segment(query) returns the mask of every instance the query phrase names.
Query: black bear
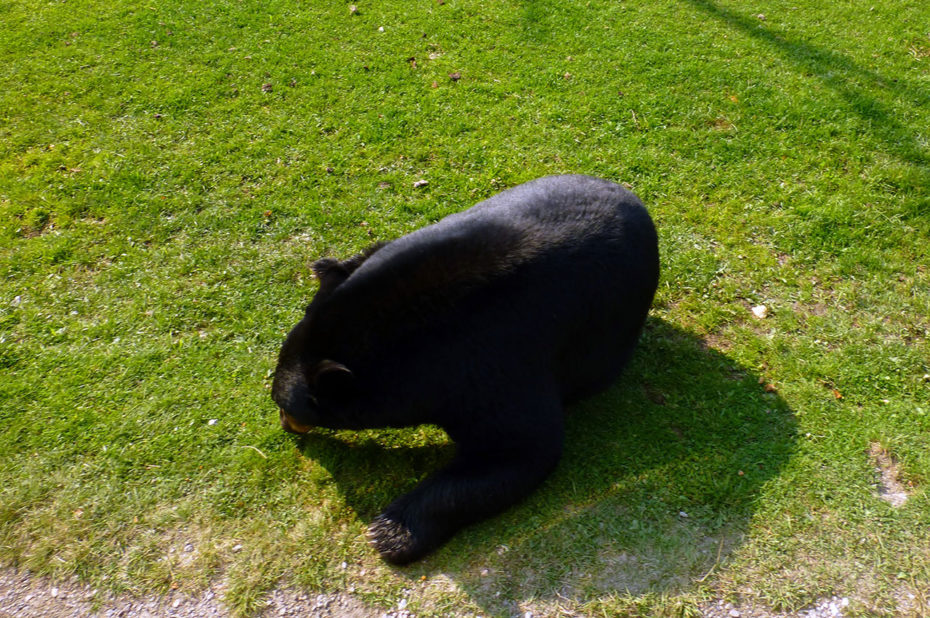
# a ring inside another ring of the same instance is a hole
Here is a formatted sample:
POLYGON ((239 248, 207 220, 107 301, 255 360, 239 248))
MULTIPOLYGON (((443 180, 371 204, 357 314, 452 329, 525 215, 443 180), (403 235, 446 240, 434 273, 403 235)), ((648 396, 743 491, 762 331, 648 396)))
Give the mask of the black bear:
POLYGON ((631 356, 657 288, 659 265, 656 228, 637 196, 613 182, 587 176, 571 175, 540 178, 504 191, 467 210, 344 261, 323 258, 312 265, 320 286, 301 321, 292 329, 281 348, 272 388, 284 430, 303 434, 313 426, 349 429, 399 427, 430 423, 442 427, 457 445, 452 463, 388 506, 369 527, 369 540, 387 561, 403 565, 431 553, 462 527, 501 512, 527 495, 550 474, 562 454, 564 405, 608 387, 631 356))

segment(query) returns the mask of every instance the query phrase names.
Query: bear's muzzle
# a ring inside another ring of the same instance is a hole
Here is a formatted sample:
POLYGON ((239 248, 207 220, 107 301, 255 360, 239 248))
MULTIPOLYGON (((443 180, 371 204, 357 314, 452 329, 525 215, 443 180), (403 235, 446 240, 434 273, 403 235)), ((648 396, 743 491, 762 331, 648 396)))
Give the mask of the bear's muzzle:
POLYGON ((302 424, 286 413, 283 409, 279 409, 281 426, 287 432, 295 434, 304 434, 310 431, 311 426, 302 424))

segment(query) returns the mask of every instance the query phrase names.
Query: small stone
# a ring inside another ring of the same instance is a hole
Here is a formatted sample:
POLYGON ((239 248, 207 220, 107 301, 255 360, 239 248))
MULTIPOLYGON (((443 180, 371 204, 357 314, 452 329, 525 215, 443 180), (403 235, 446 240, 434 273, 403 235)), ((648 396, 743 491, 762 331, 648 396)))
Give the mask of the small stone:
POLYGON ((184 552, 189 553, 194 551, 194 545, 190 543, 189 543, 184 546, 184 552))
POLYGON ((219 421, 216 419, 211 419, 208 421, 208 425, 212 426, 216 424, 219 421))
POLYGON ((768 315, 768 308, 764 305, 758 305, 753 307, 752 307, 751 311, 755 317, 759 319, 765 319, 768 315))
POLYGON ((454 82, 460 80, 462 76, 459 72, 454 72, 450 74, 449 73, 449 78, 454 82))
POLYGON ((273 85, 270 83, 264 83, 261 88, 263 92, 268 93, 272 92, 273 90, 273 85))
POLYGON ((419 188, 427 186, 429 183, 427 180, 421 179, 414 182, 413 185, 414 188, 419 188))
POLYGON ((51 588, 51 589, 50 593, 53 598, 57 598, 59 592, 58 588, 55 587, 51 588))
POLYGON ((178 608, 179 607, 181 603, 181 599, 177 599, 172 603, 172 607, 174 608, 178 608))
POLYGON ((233 546, 232 551, 235 553, 239 552, 243 549, 243 545, 239 544, 233 546))
POLYGON ((738 610, 734 609, 731 609, 728 615, 732 618, 740 618, 741 614, 738 610))

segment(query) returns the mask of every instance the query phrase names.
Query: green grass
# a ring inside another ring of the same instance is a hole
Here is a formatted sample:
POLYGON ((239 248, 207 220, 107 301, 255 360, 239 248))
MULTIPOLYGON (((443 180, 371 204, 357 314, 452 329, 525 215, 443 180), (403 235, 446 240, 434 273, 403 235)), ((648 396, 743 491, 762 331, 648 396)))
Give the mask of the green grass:
POLYGON ((642 1, 428 1, 343 4, 245 1, 133 3, 74 0, 0 4, 0 563, 58 578, 75 576, 111 592, 192 591, 219 580, 231 607, 247 614, 276 586, 347 592, 385 611, 411 590, 409 608, 419 614, 510 613, 687 614, 711 598, 793 611, 832 593, 851 597, 854 613, 888 615, 925 611, 930 579, 930 345, 930 6, 924 2, 642 1), (553 477, 525 503, 492 521, 468 529, 433 557, 408 569, 390 569, 375 557, 362 536, 369 517, 448 458, 451 446, 439 429, 285 436, 268 395, 277 346, 315 289, 307 264, 319 255, 346 256, 376 240, 389 240, 527 179, 569 171, 626 181, 647 202, 660 230, 664 278, 637 358, 615 388, 571 410, 565 459, 553 477), (876 497, 877 475, 868 452, 874 442, 893 455, 910 500, 895 509, 876 497), (770 310, 760 321, 749 310, 761 303, 770 310))

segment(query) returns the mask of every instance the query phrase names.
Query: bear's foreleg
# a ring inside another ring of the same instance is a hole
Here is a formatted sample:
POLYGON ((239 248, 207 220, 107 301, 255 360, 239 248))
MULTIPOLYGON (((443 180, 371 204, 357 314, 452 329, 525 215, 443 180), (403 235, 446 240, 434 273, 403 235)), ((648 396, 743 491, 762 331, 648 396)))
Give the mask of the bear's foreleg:
POLYGON ((499 513, 524 498, 552 472, 560 457, 563 438, 562 415, 560 410, 544 416, 536 414, 531 427, 521 427, 520 435, 508 435, 505 440, 497 433, 493 439, 479 437, 477 443, 460 443, 457 455, 449 465, 391 504, 369 526, 368 539, 386 561, 396 564, 408 564, 435 550, 461 528, 499 513))

